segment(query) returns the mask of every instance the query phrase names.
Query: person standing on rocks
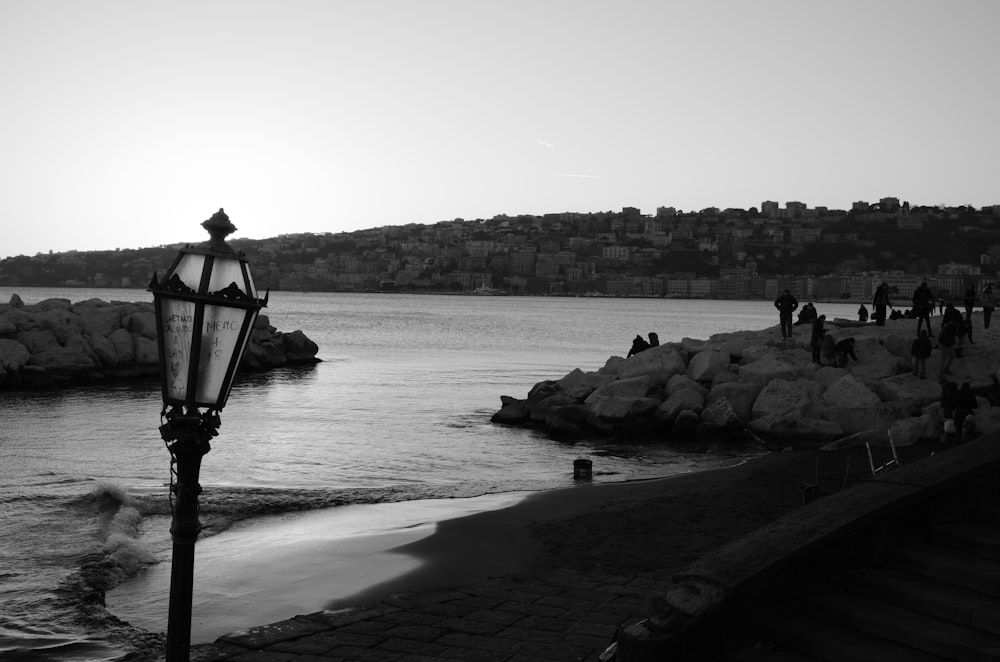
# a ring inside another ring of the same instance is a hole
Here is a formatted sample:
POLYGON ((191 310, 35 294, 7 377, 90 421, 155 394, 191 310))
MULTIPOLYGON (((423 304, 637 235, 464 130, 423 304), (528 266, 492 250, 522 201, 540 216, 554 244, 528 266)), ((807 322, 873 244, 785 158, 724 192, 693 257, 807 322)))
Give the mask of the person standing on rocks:
POLYGON ((926 359, 930 357, 932 350, 932 346, 929 335, 927 330, 920 330, 918 336, 911 345, 911 354, 914 374, 921 379, 926 379, 926 359))
POLYGON ((965 311, 965 319, 971 321, 971 317, 976 301, 976 294, 974 285, 970 285, 967 289, 963 300, 965 311))
POLYGON ((931 326, 930 316, 933 311, 933 295, 925 280, 914 292, 912 300, 913 306, 913 315, 918 318, 917 334, 920 335, 922 324, 926 321, 928 336, 933 337, 931 326))
POLYGON ((792 294, 789 289, 785 289, 782 295, 777 298, 774 303, 779 312, 779 320, 783 339, 791 339, 793 334, 793 313, 798 307, 798 302, 792 294))
POLYGON ((993 288, 992 284, 987 284, 984 289, 980 297, 983 313, 984 329, 988 329, 990 326, 990 320, 995 308, 995 302, 993 294, 993 288))
POLYGON ((873 301, 874 315, 877 326, 885 326, 886 314, 887 307, 891 306, 891 302, 889 296, 889 286, 883 281, 876 290, 873 296, 873 301))

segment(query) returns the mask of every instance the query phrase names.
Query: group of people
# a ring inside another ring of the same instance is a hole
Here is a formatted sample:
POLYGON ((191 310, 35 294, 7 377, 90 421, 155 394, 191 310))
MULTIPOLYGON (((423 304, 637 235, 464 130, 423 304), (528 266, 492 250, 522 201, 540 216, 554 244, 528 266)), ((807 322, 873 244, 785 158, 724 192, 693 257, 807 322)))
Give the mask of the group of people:
POLYGON ((649 339, 648 341, 641 336, 637 334, 628 353, 626 359, 640 353, 648 349, 659 345, 658 335, 654 332, 650 332, 648 335, 649 339))
POLYGON ((942 381, 941 401, 942 413, 944 420, 944 444, 960 444, 965 440, 971 438, 974 419, 972 416, 978 405, 977 399, 968 382, 963 383, 960 389, 954 381, 942 381))
POLYGON ((855 351, 856 340, 852 337, 844 338, 838 341, 825 328, 826 315, 818 315, 811 323, 810 346, 813 361, 818 364, 842 368, 848 364, 849 360, 858 361, 855 351))

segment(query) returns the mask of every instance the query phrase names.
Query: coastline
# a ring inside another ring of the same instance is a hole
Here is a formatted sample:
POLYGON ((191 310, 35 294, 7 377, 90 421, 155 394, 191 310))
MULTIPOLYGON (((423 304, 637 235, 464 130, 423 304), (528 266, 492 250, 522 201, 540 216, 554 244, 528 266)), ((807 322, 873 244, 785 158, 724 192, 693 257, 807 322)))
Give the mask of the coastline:
MULTIPOLYGON (((281 619, 321 610, 363 609, 400 595, 448 589, 512 579, 531 580, 565 573, 581 578, 613 575, 667 579, 708 552, 739 538, 802 506, 802 483, 818 482, 821 492, 834 492, 871 479, 865 447, 832 451, 802 450, 771 453, 750 459, 736 466, 631 482, 585 485, 533 493, 508 505, 440 520, 421 531, 410 529, 410 538, 395 535, 354 539, 356 558, 370 565, 403 562, 385 577, 373 576, 360 591, 331 597, 319 608, 300 602, 300 610, 273 611, 253 632, 281 619)), ((317 564, 309 546, 289 550, 287 566, 297 577, 304 570, 317 573, 316 579, 345 570, 330 562, 317 564)), ((274 592, 285 593, 296 581, 281 572, 254 575, 264 585, 257 593, 264 597, 274 592)), ((904 464, 929 455, 936 445, 922 444, 898 450, 904 464)), ((248 630, 245 626, 232 633, 214 629, 218 641, 248 630)))

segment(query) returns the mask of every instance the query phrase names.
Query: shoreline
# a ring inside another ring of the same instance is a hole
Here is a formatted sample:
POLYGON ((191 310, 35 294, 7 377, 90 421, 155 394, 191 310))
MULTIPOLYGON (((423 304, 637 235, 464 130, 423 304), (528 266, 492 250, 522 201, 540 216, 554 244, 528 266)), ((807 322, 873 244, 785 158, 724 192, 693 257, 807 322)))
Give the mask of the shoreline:
MULTIPOLYGON (((865 447, 833 451, 803 450, 771 453, 749 459, 735 466, 619 483, 589 484, 531 493, 509 505, 448 517, 379 538, 354 538, 353 559, 371 569, 385 563, 393 566, 387 576, 369 575, 366 585, 348 593, 331 595, 318 606, 296 598, 296 587, 322 594, 322 578, 351 571, 333 561, 318 558, 311 547, 298 544, 288 552, 282 572, 254 573, 255 581, 271 577, 253 593, 275 603, 290 597, 295 606, 268 610, 269 617, 257 619, 255 628, 303 613, 364 607, 403 594, 481 584, 503 579, 532 579, 567 572, 585 576, 608 574, 669 577, 707 553, 797 509, 802 504, 801 483, 818 481, 822 492, 832 492, 871 479, 865 447)), ((203 644, 251 628, 244 624, 228 631, 203 620, 194 626, 212 634, 192 641, 203 644)), ((929 455, 933 447, 925 444, 899 450, 902 462, 929 455)), ((240 590, 240 604, 249 604, 245 585, 240 590)), ((212 614, 226 612, 215 606, 212 614)))

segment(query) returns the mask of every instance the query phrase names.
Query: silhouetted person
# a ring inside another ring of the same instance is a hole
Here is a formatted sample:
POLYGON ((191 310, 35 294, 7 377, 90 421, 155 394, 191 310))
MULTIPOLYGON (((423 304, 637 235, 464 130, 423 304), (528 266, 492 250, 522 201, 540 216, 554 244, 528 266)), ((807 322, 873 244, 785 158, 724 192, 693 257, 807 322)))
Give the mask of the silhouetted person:
POLYGON ((965 317, 967 320, 971 320, 971 316, 976 300, 975 286, 970 285, 967 289, 963 300, 965 311, 965 317))
POLYGON ((964 321, 964 320, 960 312, 955 308, 953 304, 949 302, 946 305, 942 318, 942 323, 952 323, 957 325, 964 321))
POLYGON ((966 333, 965 321, 960 311, 959 312, 951 302, 946 304, 945 311, 942 317, 942 325, 947 324, 951 325, 953 335, 952 348, 952 359, 956 356, 961 356, 962 350, 962 341, 966 333))
POLYGON ((648 335, 649 339, 648 343, 649 347, 655 347, 659 345, 658 335, 654 332, 650 332, 648 335))
POLYGON ((881 327, 885 325, 887 307, 891 306, 891 302, 889 296, 889 287, 886 282, 882 282, 875 291, 872 301, 874 309, 874 317, 877 325, 881 327))
POLYGON ((854 351, 855 341, 854 337, 849 337, 840 341, 835 344, 835 354, 837 366, 841 368, 846 367, 848 361, 848 357, 858 363, 858 359, 854 351))
POLYGON ((790 290, 785 289, 782 295, 777 298, 774 303, 779 312, 779 320, 783 339, 788 339, 792 338, 792 328, 793 330, 792 316, 794 312, 798 307, 798 301, 791 295, 790 290))
POLYGON ((918 336, 911 345, 911 355, 914 374, 921 379, 926 379, 926 359, 930 357, 932 350, 932 344, 927 330, 920 330, 918 336))
POLYGON ((858 318, 859 322, 866 323, 869 318, 869 312, 865 305, 862 303, 858 310, 858 318))
POLYGON ((990 320, 995 308, 995 303, 992 284, 988 284, 984 289, 981 296, 981 303, 983 310, 984 329, 988 329, 990 326, 990 320))
POLYGON ((939 374, 939 378, 943 379, 947 373, 955 356, 955 345, 957 338, 956 326, 954 322, 943 322, 938 338, 938 344, 941 350, 941 357, 939 374))
POLYGON ((632 345, 628 353, 627 358, 646 350, 650 347, 649 343, 638 334, 633 341, 632 345))
POLYGON ((809 324, 817 318, 817 312, 815 307, 811 302, 806 304, 799 310, 799 314, 795 323, 795 326, 806 324, 809 324))
POLYGON ((933 310, 933 295, 927 283, 923 282, 914 292, 912 299, 913 305, 913 316, 918 319, 917 332, 919 336, 922 325, 926 320, 928 335, 933 338, 933 334, 931 326, 930 317, 933 310))

